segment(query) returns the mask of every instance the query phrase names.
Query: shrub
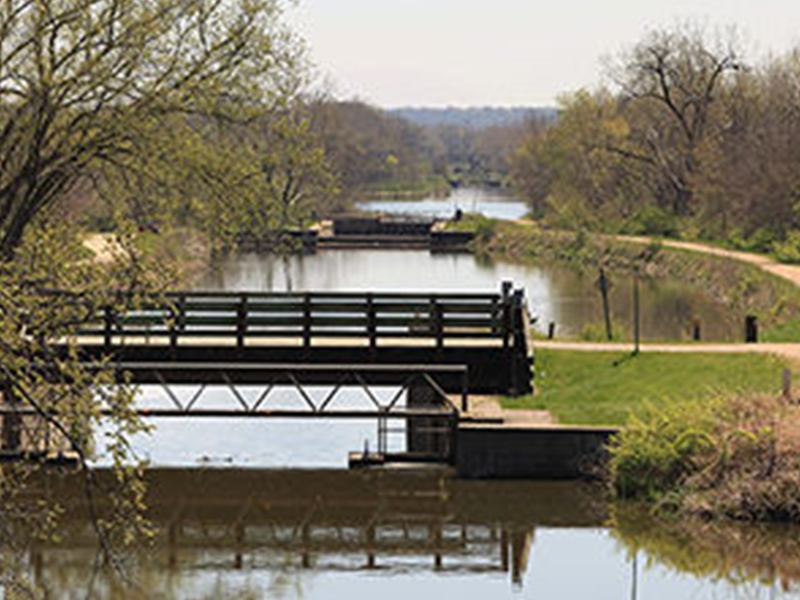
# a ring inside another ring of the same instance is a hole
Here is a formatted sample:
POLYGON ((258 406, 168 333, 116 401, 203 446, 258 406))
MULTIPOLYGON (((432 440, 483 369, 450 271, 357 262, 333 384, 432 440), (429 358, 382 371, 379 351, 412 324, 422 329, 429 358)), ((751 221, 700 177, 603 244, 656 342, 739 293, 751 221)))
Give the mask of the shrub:
POLYGON ((611 448, 611 477, 617 493, 622 498, 644 498, 650 500, 658 499, 669 493, 678 491, 685 478, 699 466, 699 462, 713 447, 714 409, 720 405, 717 401, 700 405, 677 405, 660 411, 651 407, 643 418, 632 417, 629 423, 616 438, 611 448))
POLYGON ((790 232, 783 241, 777 241, 772 244, 772 249, 776 257, 780 262, 797 264, 800 263, 800 231, 796 230, 790 232))
POLYGON ((745 520, 773 520, 800 522, 800 462, 797 457, 800 450, 800 409, 773 398, 756 397, 712 402, 703 405, 677 406, 658 411, 652 410, 644 419, 633 419, 614 440, 611 448, 610 479, 617 495, 624 498, 641 498, 656 502, 660 506, 710 517, 724 517, 745 520))
POLYGON ((656 206, 646 206, 638 211, 633 217, 628 220, 624 226, 624 232, 636 235, 653 235, 665 237, 678 237, 680 230, 680 219, 670 212, 656 206))

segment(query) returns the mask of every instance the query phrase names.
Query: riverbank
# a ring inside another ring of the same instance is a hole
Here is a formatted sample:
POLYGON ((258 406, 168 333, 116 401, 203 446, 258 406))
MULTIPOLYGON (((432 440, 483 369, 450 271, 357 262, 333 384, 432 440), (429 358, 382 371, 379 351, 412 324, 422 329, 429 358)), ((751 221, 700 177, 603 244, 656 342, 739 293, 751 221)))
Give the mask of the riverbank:
POLYGON ((670 278, 684 282, 703 290, 709 297, 729 311, 731 320, 742 323, 746 315, 753 315, 758 319, 762 341, 775 343, 800 341, 800 268, 779 264, 768 258, 685 242, 664 242, 641 237, 609 236, 547 229, 532 221, 501 221, 470 215, 461 222, 450 225, 453 229, 475 232, 474 252, 492 259, 531 264, 544 260, 560 261, 582 270, 597 272, 601 266, 610 274, 638 274, 646 278, 670 278))

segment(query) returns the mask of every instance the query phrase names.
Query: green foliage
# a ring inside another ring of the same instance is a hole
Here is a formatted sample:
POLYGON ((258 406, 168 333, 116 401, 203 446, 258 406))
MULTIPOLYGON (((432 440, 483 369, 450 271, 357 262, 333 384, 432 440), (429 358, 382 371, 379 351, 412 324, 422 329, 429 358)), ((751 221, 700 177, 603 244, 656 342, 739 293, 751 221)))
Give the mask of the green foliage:
POLYGON ((630 219, 626 221, 621 232, 636 235, 650 235, 662 237, 678 237, 680 232, 680 221, 677 216, 661 207, 655 206, 645 206, 636 212, 630 219))
MULTIPOLYGON (((116 238, 115 262, 93 263, 68 220, 55 218, 28 228, 14 260, 0 263, 0 388, 7 401, 12 395, 25 409, 33 409, 38 416, 25 417, 34 428, 25 438, 26 450, 60 451, 77 458, 77 472, 90 505, 102 497, 112 504, 108 515, 101 518, 95 514, 92 523, 98 537, 104 564, 119 569, 121 551, 135 543, 149 540, 152 531, 143 514, 146 492, 142 479, 145 463, 132 451, 131 437, 150 430, 135 412, 136 389, 117 379, 115 369, 94 368, 81 360, 75 334, 85 323, 94 322, 103 310, 141 309, 145 301, 158 302, 162 289, 173 281, 166 264, 156 264, 139 249, 135 234, 124 228, 116 238), (110 462, 114 474, 102 488, 96 483, 91 462, 101 454, 110 462), (103 431, 102 439, 94 434, 103 431)), ((43 473, 52 474, 44 459, 34 459, 13 467, 0 467, 0 500, 4 515, 24 524, 23 531, 33 536, 52 536, 59 508, 42 499, 40 504, 27 483, 43 473)), ((0 553, 0 586, 11 577, 19 577, 14 564, 5 563, 6 553, 0 553)), ((24 537, 9 539, 4 527, 0 531, 0 545, 23 543, 24 537)))
POLYGON ((748 252, 767 253, 771 252, 778 238, 779 234, 767 227, 763 227, 756 230, 748 235, 744 235, 741 230, 737 229, 733 230, 728 236, 726 241, 732 248, 748 252))
POLYGON ((775 256, 780 262, 795 264, 800 264, 800 230, 794 230, 789 232, 785 239, 781 241, 776 241, 771 245, 775 256))
POLYGON ((0 89, 0 126, 4 133, 0 146, 0 255, 11 258, 31 223, 69 201, 85 205, 105 196, 116 204, 105 216, 125 212, 146 227, 194 201, 230 203, 242 197, 252 165, 242 164, 237 144, 220 143, 217 126, 222 123, 229 129, 293 102, 303 84, 302 47, 282 23, 280 5, 271 0, 208 4, 201 0, 47 0, 0 7, 3 30, 0 76, 5 83, 0 89), (128 202, 123 212, 118 205, 122 199, 128 202))
POLYGON ((532 213, 562 228, 588 227, 595 231, 632 233, 719 240, 741 249, 764 252, 776 251, 786 263, 800 261, 797 236, 790 233, 799 226, 798 200, 800 187, 795 166, 800 144, 800 119, 776 119, 787 107, 798 108, 800 63, 794 51, 770 60, 757 69, 748 68, 735 35, 718 36, 688 22, 647 32, 638 43, 607 64, 613 87, 590 92, 583 90, 561 97, 558 121, 552 126, 528 131, 514 154, 511 171, 515 186, 530 201, 532 213))
POLYGON ((759 521, 777 520, 800 522, 800 464, 797 460, 796 426, 800 415, 796 409, 773 397, 741 396, 676 410, 672 408, 653 411, 642 419, 632 419, 617 437, 611 448, 610 479, 617 494, 624 498, 641 498, 657 502, 659 507, 707 516, 759 521))
POLYGON ((685 478, 702 464, 701 460, 706 454, 715 450, 716 442, 713 432, 725 404, 718 399, 709 399, 702 403, 673 405, 656 410, 650 405, 641 417, 633 416, 617 436, 611 446, 610 476, 618 495, 623 498, 643 498, 649 500, 661 499, 668 492, 680 493, 685 478))
POLYGON ((578 339, 587 342, 603 342, 607 341, 607 333, 605 327, 602 323, 592 323, 584 326, 578 334, 578 339))

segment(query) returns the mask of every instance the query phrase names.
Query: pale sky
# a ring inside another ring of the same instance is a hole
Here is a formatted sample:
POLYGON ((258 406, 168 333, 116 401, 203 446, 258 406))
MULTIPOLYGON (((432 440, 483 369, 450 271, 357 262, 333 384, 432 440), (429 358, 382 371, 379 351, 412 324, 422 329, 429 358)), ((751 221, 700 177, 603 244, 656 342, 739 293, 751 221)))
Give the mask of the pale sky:
POLYGON ((318 70, 332 81, 338 97, 358 97, 381 106, 553 105, 559 93, 599 83, 603 56, 617 54, 640 39, 648 27, 668 25, 689 19, 720 27, 735 26, 748 43, 748 55, 754 58, 769 53, 782 53, 800 42, 800 1, 794 0, 446 0, 300 0, 299 6, 289 9, 290 19, 308 43, 318 70))

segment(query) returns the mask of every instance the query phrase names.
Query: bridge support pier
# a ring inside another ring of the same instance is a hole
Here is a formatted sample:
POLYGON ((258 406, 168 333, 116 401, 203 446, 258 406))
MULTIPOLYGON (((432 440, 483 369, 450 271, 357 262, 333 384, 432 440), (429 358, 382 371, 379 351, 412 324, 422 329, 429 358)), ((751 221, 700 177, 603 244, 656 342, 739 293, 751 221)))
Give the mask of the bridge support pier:
MULTIPOLYGON (((454 429, 451 422, 452 416, 442 417, 410 417, 407 421, 407 452, 414 454, 436 455, 448 457, 452 454, 454 429)), ((442 399, 433 388, 428 385, 413 385, 408 389, 407 404, 407 409, 440 409, 442 405, 442 399)))

